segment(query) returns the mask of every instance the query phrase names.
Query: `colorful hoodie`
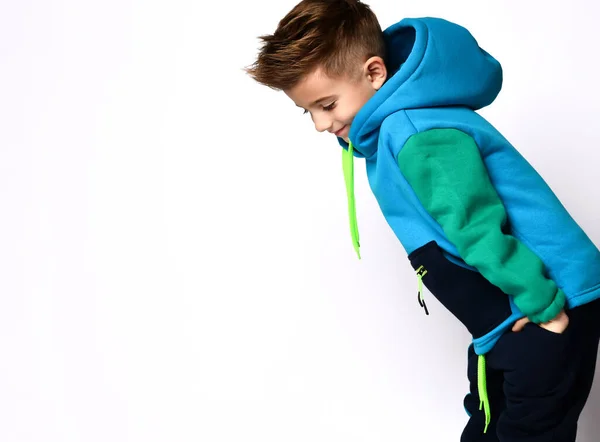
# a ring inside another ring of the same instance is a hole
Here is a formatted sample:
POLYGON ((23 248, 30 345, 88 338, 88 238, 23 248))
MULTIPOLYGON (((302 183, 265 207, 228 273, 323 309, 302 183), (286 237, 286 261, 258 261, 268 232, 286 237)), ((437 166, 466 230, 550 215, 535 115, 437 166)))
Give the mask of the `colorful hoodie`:
MULTIPOLYGON (((502 70, 500 64, 482 48, 465 28, 441 19, 405 19, 385 30, 389 79, 355 116, 349 134, 350 145, 338 139, 344 150, 344 169, 348 194, 351 231, 355 249, 359 250, 353 190, 353 157, 364 158, 369 182, 385 218, 410 257, 435 243, 444 257, 460 268, 479 273, 508 296, 505 302, 478 300, 478 293, 468 293, 471 308, 452 312, 471 330, 475 352, 484 356, 517 319, 527 316, 535 323, 545 322, 555 317, 562 307, 569 309, 600 297, 600 252, 573 219, 538 173, 496 129, 475 111, 492 103, 502 87, 502 70)), ((418 276, 427 285, 432 272, 411 258, 418 276)))

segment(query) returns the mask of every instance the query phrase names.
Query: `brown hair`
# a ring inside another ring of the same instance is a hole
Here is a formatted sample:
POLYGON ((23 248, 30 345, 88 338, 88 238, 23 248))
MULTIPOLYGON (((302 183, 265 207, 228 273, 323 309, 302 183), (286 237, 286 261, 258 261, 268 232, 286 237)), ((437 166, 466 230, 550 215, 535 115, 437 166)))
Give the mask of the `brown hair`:
POLYGON ((281 20, 274 34, 260 37, 263 43, 262 47, 255 63, 246 70, 257 82, 277 90, 289 89, 297 84, 303 77, 320 66, 328 76, 339 77, 354 73, 356 63, 365 61, 372 56, 384 57, 385 53, 382 30, 375 15, 369 6, 358 0, 302 0, 281 20))

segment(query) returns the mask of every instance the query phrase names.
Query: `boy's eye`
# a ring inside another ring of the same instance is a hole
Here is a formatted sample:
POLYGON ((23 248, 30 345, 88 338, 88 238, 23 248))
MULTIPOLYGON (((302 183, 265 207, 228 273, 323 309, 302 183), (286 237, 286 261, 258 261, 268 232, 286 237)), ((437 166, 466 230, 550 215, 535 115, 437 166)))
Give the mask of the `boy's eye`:
POLYGON ((328 111, 333 110, 335 108, 336 102, 332 102, 331 104, 323 107, 323 110, 328 111))

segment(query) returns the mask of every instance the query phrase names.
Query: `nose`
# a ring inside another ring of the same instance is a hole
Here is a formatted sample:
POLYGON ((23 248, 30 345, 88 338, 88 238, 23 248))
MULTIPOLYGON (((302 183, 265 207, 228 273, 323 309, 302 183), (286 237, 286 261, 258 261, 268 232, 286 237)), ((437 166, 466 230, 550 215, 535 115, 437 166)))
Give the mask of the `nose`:
POLYGON ((323 112, 320 112, 312 118, 315 125, 316 130, 319 132, 323 132, 331 128, 332 126, 332 118, 327 115, 327 114, 323 112))

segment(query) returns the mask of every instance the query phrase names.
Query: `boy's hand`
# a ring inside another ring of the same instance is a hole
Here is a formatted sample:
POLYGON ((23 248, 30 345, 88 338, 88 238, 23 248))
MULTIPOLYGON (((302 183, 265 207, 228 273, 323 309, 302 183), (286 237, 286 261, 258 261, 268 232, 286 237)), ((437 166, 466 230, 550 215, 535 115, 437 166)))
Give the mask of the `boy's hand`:
MULTIPOLYGON (((569 323, 569 318, 563 308, 557 316, 553 319, 547 322, 538 324, 541 327, 547 330, 555 333, 562 334, 567 327, 569 323)), ((513 326, 512 331, 515 332, 521 331, 524 327, 530 320, 526 317, 517 321, 513 326)))

